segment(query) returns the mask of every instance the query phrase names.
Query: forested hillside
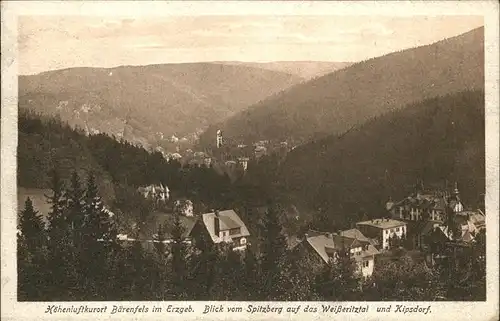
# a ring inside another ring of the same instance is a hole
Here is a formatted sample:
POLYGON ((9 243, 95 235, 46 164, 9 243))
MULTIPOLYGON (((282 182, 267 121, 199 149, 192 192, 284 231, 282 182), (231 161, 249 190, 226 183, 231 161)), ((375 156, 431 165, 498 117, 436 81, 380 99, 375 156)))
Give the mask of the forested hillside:
POLYGON ((226 140, 253 142, 263 140, 274 140, 278 141, 291 140, 303 142, 315 138, 343 132, 354 125, 358 125, 375 116, 426 99, 460 91, 484 88, 484 28, 478 28, 464 34, 429 45, 397 52, 357 63, 343 69, 293 87, 280 94, 268 98, 235 115, 224 122, 210 127, 200 141, 205 144, 213 144, 216 129, 221 129, 226 140))
POLYGON ((137 222, 142 220, 152 209, 136 191, 139 186, 162 183, 171 189, 173 197, 188 197, 199 204, 206 202, 205 206, 217 205, 226 198, 220 197, 209 203, 211 195, 227 190, 230 183, 229 178, 218 174, 210 168, 187 167, 183 168, 177 161, 168 162, 160 153, 150 153, 144 149, 122 140, 118 141, 104 134, 91 135, 87 136, 56 119, 43 117, 33 113, 19 112, 18 176, 18 186, 23 188, 21 192, 29 196, 43 199, 43 191, 50 187, 50 172, 56 168, 62 180, 67 185, 73 172, 84 178, 91 172, 94 174, 102 197, 107 206, 123 213, 126 218, 137 222))
POLYGON ((214 122, 218 122, 248 106, 302 81, 302 78, 286 73, 242 66, 207 63, 190 63, 141 66, 125 66, 113 68, 79 68, 51 71, 33 75, 19 77, 19 108, 32 110, 47 115, 58 115, 72 126, 78 126, 92 132, 97 131, 125 138, 129 141, 147 146, 158 144, 174 135, 180 138, 202 130, 214 122))
POLYGON ((482 204, 485 190, 485 156, 484 91, 465 91, 423 101, 372 119, 364 125, 357 127, 343 135, 325 138, 297 148, 290 153, 282 166, 278 179, 286 194, 291 193, 296 201, 302 200, 310 207, 327 211, 326 215, 342 224, 355 221, 365 215, 373 217, 383 214, 384 204, 391 197, 395 200, 406 196, 414 191, 415 181, 422 179, 425 185, 444 189, 447 180, 449 189, 456 180, 465 204, 476 208, 482 204))

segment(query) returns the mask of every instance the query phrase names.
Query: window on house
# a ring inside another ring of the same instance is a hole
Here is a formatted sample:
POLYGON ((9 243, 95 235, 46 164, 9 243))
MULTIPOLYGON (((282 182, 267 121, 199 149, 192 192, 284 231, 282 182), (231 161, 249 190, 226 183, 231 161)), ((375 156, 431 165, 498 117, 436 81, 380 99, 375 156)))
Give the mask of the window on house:
POLYGON ((369 261, 364 261, 363 263, 363 267, 368 267, 369 265, 369 261))
POLYGON ((396 232, 399 232, 400 230, 399 226, 397 229, 396 227, 396 232))

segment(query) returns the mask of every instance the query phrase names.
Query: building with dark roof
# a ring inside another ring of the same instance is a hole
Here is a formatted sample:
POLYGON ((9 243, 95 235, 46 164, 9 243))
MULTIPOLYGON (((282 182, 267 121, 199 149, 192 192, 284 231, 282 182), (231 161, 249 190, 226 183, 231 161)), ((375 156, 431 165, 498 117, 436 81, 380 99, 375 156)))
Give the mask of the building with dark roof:
POLYGON ((202 214, 191 231, 190 236, 194 238, 198 238, 198 241, 208 241, 215 244, 224 243, 232 244, 234 250, 244 250, 247 245, 248 238, 250 235, 249 231, 245 224, 234 210, 224 210, 222 211, 216 211, 209 213, 202 214))
POLYGON ((347 250, 357 266, 357 271, 365 277, 371 276, 374 269, 375 256, 380 253, 372 243, 370 239, 366 237, 357 229, 352 229, 345 231, 341 231, 337 233, 328 233, 309 230, 304 236, 303 240, 296 245, 293 250, 294 254, 298 255, 298 259, 306 261, 307 263, 314 272, 319 272, 324 265, 331 262, 335 264, 340 250, 347 250))
POLYGON ((398 202, 392 202, 392 200, 386 203, 386 208, 393 218, 405 221, 408 225, 407 237, 411 240, 414 248, 424 250, 428 249, 428 240, 437 228, 445 240, 451 237, 448 228, 446 227, 447 215, 453 215, 453 221, 460 227, 463 232, 463 237, 458 237, 458 239, 464 240, 474 240, 474 234, 484 227, 484 214, 480 211, 469 211, 465 210, 460 197, 460 192, 456 183, 452 193, 445 191, 424 192, 423 189, 417 190, 415 194, 405 198, 398 202))

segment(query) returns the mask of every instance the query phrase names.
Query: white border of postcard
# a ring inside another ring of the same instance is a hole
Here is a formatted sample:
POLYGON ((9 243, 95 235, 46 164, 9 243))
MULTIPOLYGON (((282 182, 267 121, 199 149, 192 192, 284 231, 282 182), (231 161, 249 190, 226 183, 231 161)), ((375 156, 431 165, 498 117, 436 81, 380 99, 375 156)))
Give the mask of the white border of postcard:
POLYGON ((202 319, 225 320, 291 320, 351 320, 394 320, 403 318, 410 320, 499 320, 498 289, 499 157, 499 80, 498 65, 499 61, 498 28, 499 5, 497 1, 387 2, 255 2, 235 1, 197 2, 123 1, 109 2, 87 1, 54 2, 2 1, 1 94, 2 99, 1 138, 1 223, 2 279, 1 320, 67 320, 71 319, 116 320, 144 319, 153 320, 187 320, 202 319), (16 297, 16 210, 17 206, 16 189, 17 107, 17 18, 21 15, 75 15, 112 16, 219 15, 273 15, 277 13, 281 15, 373 15, 396 16, 431 15, 482 15, 485 23, 486 167, 487 259, 487 302, 340 302, 333 305, 350 306, 368 306, 368 313, 309 313, 303 311, 307 305, 321 308, 322 302, 261 302, 265 305, 285 307, 283 313, 245 313, 249 305, 256 305, 256 302, 234 302, 222 303, 225 308, 242 306, 244 313, 224 313, 202 314, 206 302, 86 302, 18 303, 16 297), (66 308, 81 306, 94 307, 108 306, 108 312, 91 314, 62 313, 54 314, 45 313, 48 306, 54 304, 66 308), (376 308, 390 305, 426 308, 431 305, 431 313, 375 313, 376 308), (196 313, 151 313, 152 306, 186 306, 191 304, 196 313), (113 305, 131 307, 133 312, 122 314, 110 314, 113 305), (285 312, 287 307, 294 307, 301 306, 299 313, 285 312), (150 313, 138 312, 142 306, 149 308, 150 313))

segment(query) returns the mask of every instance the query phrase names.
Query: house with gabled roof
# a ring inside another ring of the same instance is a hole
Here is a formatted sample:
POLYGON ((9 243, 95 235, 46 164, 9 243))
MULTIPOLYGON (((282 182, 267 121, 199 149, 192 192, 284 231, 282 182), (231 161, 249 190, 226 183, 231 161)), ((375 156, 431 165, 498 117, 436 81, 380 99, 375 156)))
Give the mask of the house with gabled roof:
POLYGON ((452 241, 457 243, 461 243, 467 245, 474 241, 475 237, 481 230, 485 229, 485 217, 483 213, 479 211, 464 211, 455 214, 453 221, 457 228, 458 234, 451 231, 450 227, 444 224, 439 225, 435 228, 435 232, 439 232, 445 237, 446 241, 452 241))
POLYGON ((447 220, 447 215, 453 215, 453 221, 460 226, 463 235, 458 238, 464 241, 468 240, 472 241, 476 232, 484 227, 484 214, 480 211, 471 211, 465 210, 461 200, 457 183, 451 193, 436 191, 432 193, 428 192, 424 193, 423 189, 417 190, 415 194, 395 203, 391 201, 387 202, 386 209, 390 212, 392 217, 396 219, 405 221, 408 225, 408 230, 407 237, 412 241, 413 247, 423 250, 428 249, 428 240, 433 233, 435 239, 435 231, 437 228, 444 238, 442 239, 450 239, 451 235, 445 224, 447 220))
POLYGON ((366 237, 357 229, 353 229, 345 231, 341 231, 337 233, 328 233, 309 230, 304 236, 303 240, 296 245, 292 250, 299 260, 303 260, 315 272, 320 272, 324 264, 328 264, 332 261, 335 265, 340 250, 348 250, 352 259, 356 262, 357 271, 365 277, 371 276, 374 270, 375 256, 380 253, 375 247, 370 239, 366 237))
POLYGON ((386 250, 391 247, 391 239, 397 238, 402 239, 406 239, 407 230, 407 226, 406 222, 398 220, 387 218, 379 218, 366 221, 356 223, 356 226, 359 231, 368 237, 377 240, 378 245, 381 249, 386 250))
POLYGON ((234 210, 226 210, 220 211, 216 210, 213 212, 202 214, 197 221, 190 234, 191 238, 198 239, 198 242, 211 242, 214 244, 226 243, 231 244, 234 250, 242 250, 246 249, 248 243, 249 231, 245 224, 234 210))

